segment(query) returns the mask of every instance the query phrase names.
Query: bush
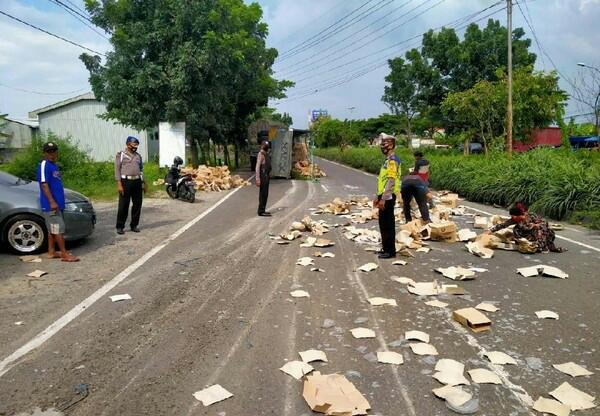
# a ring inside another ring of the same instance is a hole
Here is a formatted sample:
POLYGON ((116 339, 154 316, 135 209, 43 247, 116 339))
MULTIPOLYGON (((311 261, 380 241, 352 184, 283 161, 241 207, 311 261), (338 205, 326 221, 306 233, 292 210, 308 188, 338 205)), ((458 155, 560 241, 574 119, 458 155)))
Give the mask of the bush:
MULTIPOLYGON (((472 201, 507 206, 521 200, 533 211, 545 216, 559 220, 574 215, 574 220, 583 222, 593 227, 600 225, 600 153, 585 151, 574 152, 568 149, 544 149, 540 148, 521 154, 515 154, 511 159, 502 153, 491 153, 488 157, 481 155, 468 155, 435 151, 426 151, 426 157, 431 161, 431 186, 437 189, 447 189, 458 193, 472 201)), ((342 152, 334 148, 316 149, 316 155, 333 160, 373 173, 378 173, 382 158, 378 148, 353 148, 342 152)), ((403 175, 415 160, 406 148, 398 151, 402 164, 403 175)))

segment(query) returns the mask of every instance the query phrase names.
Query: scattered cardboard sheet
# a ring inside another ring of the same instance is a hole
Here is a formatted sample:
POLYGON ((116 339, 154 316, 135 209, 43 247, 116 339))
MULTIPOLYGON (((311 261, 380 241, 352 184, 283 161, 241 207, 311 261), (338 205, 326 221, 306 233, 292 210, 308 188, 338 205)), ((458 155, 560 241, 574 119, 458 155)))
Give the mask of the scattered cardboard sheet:
POLYGON ((434 270, 439 273, 440 273, 445 277, 454 280, 470 280, 474 279, 475 273, 474 271, 458 266, 453 266, 446 268, 438 268, 434 270))
POLYGON ((549 392, 551 396, 558 400, 563 404, 570 407, 571 410, 583 410, 597 407, 594 403, 595 397, 592 396, 571 386, 568 382, 564 382, 557 388, 553 391, 549 392))
POLYGON ((313 237, 307 237, 306 241, 300 244, 300 247, 306 248, 314 246, 317 240, 317 238, 313 237))
POLYGON ((285 240, 291 241, 301 237, 302 235, 302 233, 296 230, 293 231, 289 233, 284 233, 280 234, 280 237, 285 240))
POLYGON ((411 279, 407 277, 402 277, 392 276, 391 279, 392 280, 399 283, 404 284, 414 284, 415 282, 411 279))
POLYGON ((496 306, 490 303, 487 303, 483 302, 474 307, 476 308, 474 309, 482 310, 488 312, 495 312, 499 310, 496 306))
POLYGON ((446 385, 446 386, 439 388, 431 390, 436 396, 446 401, 455 407, 459 407, 469 401, 473 396, 470 394, 461 389, 463 388, 446 385))
POLYGON ((396 352, 390 351, 386 351, 384 352, 377 352, 377 359, 379 363, 394 364, 399 365, 404 363, 403 355, 396 352))
POLYGON ((533 409, 541 413, 545 413, 550 414, 557 416, 569 416, 570 412, 569 406, 566 406, 555 400, 539 397, 537 401, 533 404, 533 409))
POLYGON ((478 242, 468 242, 465 246, 470 253, 478 256, 482 258, 487 259, 492 258, 494 254, 493 250, 484 246, 478 242))
POLYGON ((47 274, 47 272, 40 270, 35 270, 35 271, 28 273, 27 276, 35 278, 39 278, 47 274))
POLYGON ((425 303, 426 305, 440 308, 444 308, 449 305, 448 304, 440 301, 438 300, 434 300, 426 302, 425 303))
POLYGON ((429 253, 431 250, 431 248, 427 247, 421 247, 416 250, 416 252, 418 252, 429 253))
POLYGON ((299 265, 303 266, 314 265, 314 260, 310 257, 302 257, 297 260, 296 264, 299 265))
POLYGON ((489 359, 491 363, 499 365, 506 365, 508 364, 513 365, 517 365, 517 363, 512 357, 507 354, 503 352, 497 351, 490 351, 492 352, 487 352, 483 354, 489 359))
POLYGON ((377 264, 373 263, 366 263, 358 268, 359 271, 368 272, 372 271, 378 268, 379 267, 377 264))
POLYGON ((399 265, 404 266, 408 263, 405 261, 401 260, 397 260, 392 262, 392 265, 399 265))
POLYGON ((234 396, 228 391, 218 384, 209 387, 205 389, 193 393, 193 396, 199 401, 206 407, 234 396))
POLYGON ((537 276, 541 274, 544 276, 565 279, 569 277, 569 275, 556 267, 552 266, 542 265, 536 265, 517 269, 517 272, 525 277, 530 277, 537 276))
POLYGON ((439 290, 439 293, 444 293, 454 295, 463 295, 466 293, 464 289, 456 285, 452 284, 443 284, 439 290))
POLYGON ((299 354, 303 362, 308 363, 315 361, 319 361, 328 362, 326 355, 323 351, 312 349, 304 351, 300 352, 299 353, 299 354))
POLYGON ((432 345, 427 343, 413 343, 409 344, 409 346, 414 353, 418 355, 438 355, 437 349, 432 345))
POLYGON ((281 245, 288 245, 290 242, 287 240, 278 240, 277 239, 276 244, 281 245))
POLYGON ((410 331, 406 331, 405 334, 405 339, 408 340, 417 340, 425 343, 429 343, 430 339, 429 335, 427 333, 420 331, 416 330, 412 330, 410 331))
POLYGON ((569 363, 558 364, 554 364, 553 367, 560 371, 573 377, 584 376, 588 376, 594 374, 585 368, 573 362, 567 362, 569 363))
POLYGON ((470 241, 475 239, 477 237, 477 233, 468 229, 462 229, 458 231, 458 240, 462 242, 470 241))
POLYGON ((42 262, 42 260, 39 256, 35 255, 24 255, 26 256, 21 256, 19 257, 22 262, 33 263, 38 263, 42 262))
POLYGON ((470 267, 469 270, 480 273, 487 272, 488 270, 489 269, 477 267, 470 267))
POLYGON ((535 312, 536 316, 540 319, 553 319, 557 320, 559 319, 559 315, 555 312, 547 310, 541 310, 535 312))
POLYGON ((304 298, 304 297, 308 298, 310 297, 309 293, 303 290, 297 290, 290 292, 290 295, 295 298, 304 298))
POLYGON ((304 383, 303 396, 312 411, 323 413, 327 415, 334 416, 366 415, 370 408, 370 404, 366 399, 346 377, 338 374, 322 375, 317 371, 313 375, 309 375, 304 383))
POLYGON ((502 384, 502 382, 498 375, 491 371, 486 369, 481 368, 477 369, 469 370, 468 372, 470 376, 474 383, 481 384, 502 384))
POLYGON ((302 378, 304 375, 308 374, 313 371, 313 367, 305 362, 296 360, 288 362, 280 368, 281 371, 293 377, 298 380, 302 378))
POLYGON ((315 247, 323 248, 333 246, 334 244, 332 241, 324 239, 317 239, 315 243, 314 244, 315 247))
POLYGON ((23 321, 18 321, 13 323, 16 325, 19 326, 23 325, 23 321))
POLYGON ((417 282, 411 283, 407 286, 407 290, 411 293, 420 296, 434 296, 440 294, 440 289, 436 281, 431 282, 417 282))
POLYGON ((436 372, 432 377, 440 382, 440 383, 453 386, 462 384, 466 385, 470 385, 470 382, 463 376, 464 370, 464 365, 457 361, 450 359, 440 359, 436 364, 435 368, 436 372))
POLYGON ((373 297, 366 300, 373 306, 379 306, 384 305, 397 306, 396 300, 394 299, 385 298, 381 297, 373 297))
POLYGON ((112 302, 116 302, 126 300, 130 300, 133 298, 128 294, 122 294, 118 295, 114 295, 110 296, 110 298, 112 302))
POLYGON ((529 277, 538 276, 539 274, 539 266, 532 266, 528 267, 520 268, 517 269, 517 273, 518 273, 525 277, 529 277))
POLYGON ((474 228, 477 229, 487 229, 489 226, 489 221, 488 217, 484 217, 477 215, 474 218, 474 228))
POLYGON ((374 331, 370 329, 366 328, 358 327, 360 328, 355 328, 351 330, 351 332, 354 338, 360 339, 365 338, 375 338, 376 335, 374 331))
POLYGON ((325 272, 325 270, 324 269, 313 267, 315 268, 311 268, 310 271, 313 272, 325 272))
POLYGON ((486 331, 491 329, 491 321, 482 313, 476 309, 471 307, 472 308, 465 308, 453 311, 453 319, 458 322, 464 326, 469 328, 475 333, 486 331))
POLYGON ((314 255, 314 257, 328 258, 334 258, 335 256, 335 254, 330 252, 320 253, 322 252, 316 252, 312 255, 314 255))

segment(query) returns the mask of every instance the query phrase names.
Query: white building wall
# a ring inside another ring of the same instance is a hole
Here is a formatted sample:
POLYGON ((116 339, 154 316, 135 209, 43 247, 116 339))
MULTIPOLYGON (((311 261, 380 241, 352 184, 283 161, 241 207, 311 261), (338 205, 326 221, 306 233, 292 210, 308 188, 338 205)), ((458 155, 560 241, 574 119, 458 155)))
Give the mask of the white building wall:
MULTIPOLYGON (((124 148, 127 136, 131 135, 137 137, 140 141, 139 152, 145 161, 149 160, 149 146, 153 149, 158 147, 148 143, 148 134, 144 131, 138 131, 130 127, 101 119, 97 116, 106 112, 106 107, 104 103, 94 100, 81 100, 52 110, 38 114, 40 132, 46 133, 50 131, 59 136, 63 137, 70 136, 73 143, 88 154, 91 158, 97 161, 114 160, 115 154, 124 148)), ((153 150, 150 150, 150 156, 154 157, 153 150)))

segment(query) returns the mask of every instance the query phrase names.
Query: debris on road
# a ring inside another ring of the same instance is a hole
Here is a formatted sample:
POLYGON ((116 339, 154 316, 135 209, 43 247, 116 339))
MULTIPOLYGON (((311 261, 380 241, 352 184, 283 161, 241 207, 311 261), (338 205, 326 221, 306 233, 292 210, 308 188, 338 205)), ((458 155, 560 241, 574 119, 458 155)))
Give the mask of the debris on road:
POLYGON ((429 227, 430 233, 430 239, 433 241, 437 241, 451 243, 458 241, 457 227, 455 223, 451 221, 444 221, 439 223, 431 223, 426 227, 429 227))
POLYGON ((477 215, 474 218, 474 228, 477 229, 485 229, 489 228, 489 219, 490 218, 477 215))
POLYGON ((282 233, 280 236, 281 238, 285 240, 292 241, 302 236, 302 233, 297 230, 295 230, 288 233, 282 233))
POLYGON ((584 410, 597 407, 594 403, 595 397, 573 387, 568 382, 564 382, 557 388, 553 391, 549 392, 550 395, 565 405, 570 407, 571 410, 584 410))
POLYGON ((218 402, 225 400, 233 396, 233 394, 228 391, 218 384, 209 387, 205 389, 193 393, 193 396, 199 401, 206 407, 218 402))
POLYGON ((23 325, 23 321, 16 321, 18 322, 14 322, 14 325, 20 326, 23 325))
POLYGON ((392 265, 397 265, 404 266, 408 263, 406 261, 400 260, 396 260, 392 262, 392 265))
POLYGON ((438 352, 436 348, 432 345, 427 343, 421 343, 410 343, 409 346, 411 348, 412 352, 418 355, 438 355, 438 352))
POLYGON ((446 268, 439 268, 435 269, 435 271, 442 274, 443 276, 452 280, 460 280, 458 281, 467 280, 471 280, 475 279, 475 272, 469 269, 464 268, 459 266, 453 266, 446 268))
POLYGON ((309 293, 303 290, 297 290, 290 292, 290 294, 293 298, 308 298, 310 297, 309 293))
POLYGON ((114 295, 110 296, 111 301, 114 302, 122 301, 126 300, 130 300, 133 298, 128 294, 122 294, 118 295, 114 295))
POLYGON ((392 364, 400 365, 404 363, 403 355, 396 352, 389 351, 385 351, 383 352, 377 352, 377 359, 379 363, 392 364))
POLYGON ((379 306, 384 305, 397 306, 396 300, 394 299, 385 298, 379 297, 373 297, 366 300, 373 306, 379 306))
POLYGON ((359 327, 360 328, 355 328, 351 330, 351 332, 354 338, 358 339, 369 338, 375 338, 376 334, 373 330, 367 328, 359 327))
POLYGON ((345 376, 337 374, 321 375, 318 371, 307 377, 304 383, 303 396, 312 411, 326 414, 331 416, 362 415, 366 415, 370 408, 370 404, 366 399, 345 376))
POLYGON ((547 310, 541 310, 535 312, 536 316, 540 319, 552 319, 557 320, 559 319, 559 315, 555 312, 547 310))
POLYGON ((392 276, 391 279, 392 280, 401 284, 414 284, 415 282, 410 278, 406 277, 402 277, 392 276))
POLYGON ((310 271, 313 272, 325 272, 325 270, 321 268, 313 267, 315 268, 311 268, 310 271))
POLYGON ((281 371, 289 375, 298 380, 300 380, 304 375, 308 374, 314 370, 312 366, 305 362, 296 360, 288 362, 280 368, 281 371))
POLYGON ((579 365, 573 362, 567 362, 569 363, 558 364, 554 364, 553 367, 559 371, 569 375, 572 377, 585 376, 593 375, 594 373, 579 365))
POLYGON ((318 178, 326 176, 325 172, 316 164, 312 164, 306 160, 302 160, 294 163, 293 165, 292 172, 305 178, 318 178))
POLYGON ((47 274, 47 272, 45 271, 39 270, 35 270, 35 271, 28 273, 27 276, 35 278, 39 278, 47 274))
POLYGON ((322 213, 330 213, 336 215, 340 215, 349 214, 351 209, 352 203, 349 201, 344 201, 340 198, 336 198, 330 203, 319 205, 319 207, 322 213))
POLYGON ((486 247, 477 240, 473 242, 469 242, 465 245, 467 249, 470 253, 478 256, 485 259, 489 259, 493 257, 494 253, 492 249, 486 247))
POLYGON ((508 364, 513 365, 517 365, 517 363, 512 357, 507 354, 503 352, 497 351, 492 351, 490 352, 485 352, 484 355, 489 359, 492 364, 502 365, 506 365, 508 364))
POLYGON ((440 308, 444 308, 449 305, 448 304, 440 301, 438 300, 434 300, 426 302, 425 303, 426 305, 440 308))
POLYGON ((436 280, 431 282, 413 282, 408 284, 407 289, 410 293, 420 296, 434 296, 440 294, 440 289, 436 280))
POLYGON ((318 251, 313 254, 314 257, 329 258, 334 258, 336 254, 329 252, 322 253, 318 251))
POLYGON ((550 414, 557 416, 569 416, 570 412, 570 407, 562 404, 556 400, 539 397, 537 401, 533 404, 533 409, 541 413, 545 413, 550 414))
POLYGON ((471 394, 466 392, 462 388, 448 385, 432 390, 435 395, 449 403, 455 407, 459 407, 471 400, 472 396, 471 394))
POLYGON ((417 340, 425 343, 429 343, 430 339, 429 335, 427 333, 420 331, 416 330, 412 330, 410 331, 406 331, 405 334, 405 339, 408 340, 417 340))
POLYGON ((518 273, 525 277, 532 277, 541 275, 544 276, 565 279, 569 277, 569 275, 561 270, 553 266, 541 265, 536 265, 517 269, 517 273, 518 273))
POLYGON ((314 244, 315 247, 322 248, 329 247, 334 245, 334 243, 329 240, 323 239, 317 239, 315 243, 314 244))
POLYGON ((479 368, 481 369, 473 369, 468 371, 469 374, 474 383, 479 384, 502 384, 502 382, 498 375, 491 371, 487 369, 479 368))
POLYGON ((436 364, 435 369, 436 373, 432 377, 443 384, 452 386, 461 385, 470 385, 470 382, 464 376, 464 364, 461 363, 452 359, 440 359, 436 364))
POLYGON ((299 352, 299 354, 303 362, 308 363, 315 361, 319 361, 328 362, 326 355, 323 351, 312 349, 308 350, 299 352))
POLYGON ((365 272, 369 272, 375 270, 379 267, 377 264, 370 262, 371 263, 367 263, 359 267, 357 270, 365 272))
POLYGON ((191 174, 195 184, 194 186, 196 190, 211 192, 212 191, 220 192, 234 188, 250 185, 249 181, 245 180, 238 175, 231 175, 228 166, 224 166, 212 167, 204 165, 200 165, 197 169, 186 167, 182 168, 181 173, 182 176, 189 174, 191 174))
POLYGON ((33 263, 41 263, 42 261, 42 260, 39 256, 35 255, 27 255, 23 256, 20 256, 19 258, 22 262, 33 263))
POLYGON ((297 260, 296 265, 305 266, 314 265, 314 260, 310 257, 302 257, 297 260))
POLYGON ((468 328, 477 333, 490 330, 492 322, 481 312, 474 308, 470 307, 457 310, 453 311, 453 319, 458 322, 462 325, 468 328))
POLYGON ((300 244, 300 247, 305 248, 309 248, 314 246, 317 240, 317 238, 315 237, 307 237, 305 241, 300 244))
POLYGON ((495 312, 499 310, 496 306, 490 303, 487 303, 483 302, 474 307, 476 309, 488 312, 495 312))
POLYGON ((457 232, 458 239, 459 241, 463 242, 470 241, 474 240, 477 236, 477 233, 468 229, 462 229, 457 232))

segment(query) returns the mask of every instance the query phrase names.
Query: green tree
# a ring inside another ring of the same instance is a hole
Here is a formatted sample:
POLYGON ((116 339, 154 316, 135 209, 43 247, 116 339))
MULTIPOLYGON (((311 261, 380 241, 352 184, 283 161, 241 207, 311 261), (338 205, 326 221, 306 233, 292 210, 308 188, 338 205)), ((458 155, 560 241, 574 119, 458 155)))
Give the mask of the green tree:
POLYGON ((338 147, 342 149, 350 145, 357 146, 361 144, 362 139, 358 124, 350 120, 346 120, 342 121, 337 119, 333 119, 329 117, 321 117, 312 125, 311 130, 315 139, 315 145, 322 148, 327 147, 338 147))
POLYGON ((279 122, 288 127, 293 124, 293 120, 290 114, 285 112, 282 114, 276 112, 276 109, 268 107, 258 107, 252 119, 252 121, 261 119, 265 119, 279 122))
POLYGON ((255 3, 247 5, 241 0, 148 0, 141 2, 110 0, 86 0, 86 7, 94 23, 112 34, 111 41, 114 50, 107 53, 106 63, 102 64, 99 57, 82 54, 81 59, 90 73, 90 83, 97 98, 107 102, 107 111, 103 116, 140 129, 154 127, 161 121, 185 121, 187 132, 193 146, 192 159, 197 164, 196 146, 208 146, 208 138, 212 137, 217 142, 224 142, 233 138, 236 145, 242 143, 250 117, 260 105, 265 106, 270 97, 281 98, 291 82, 274 80, 271 69, 278 51, 266 47, 267 26, 262 20, 262 9, 255 3))

